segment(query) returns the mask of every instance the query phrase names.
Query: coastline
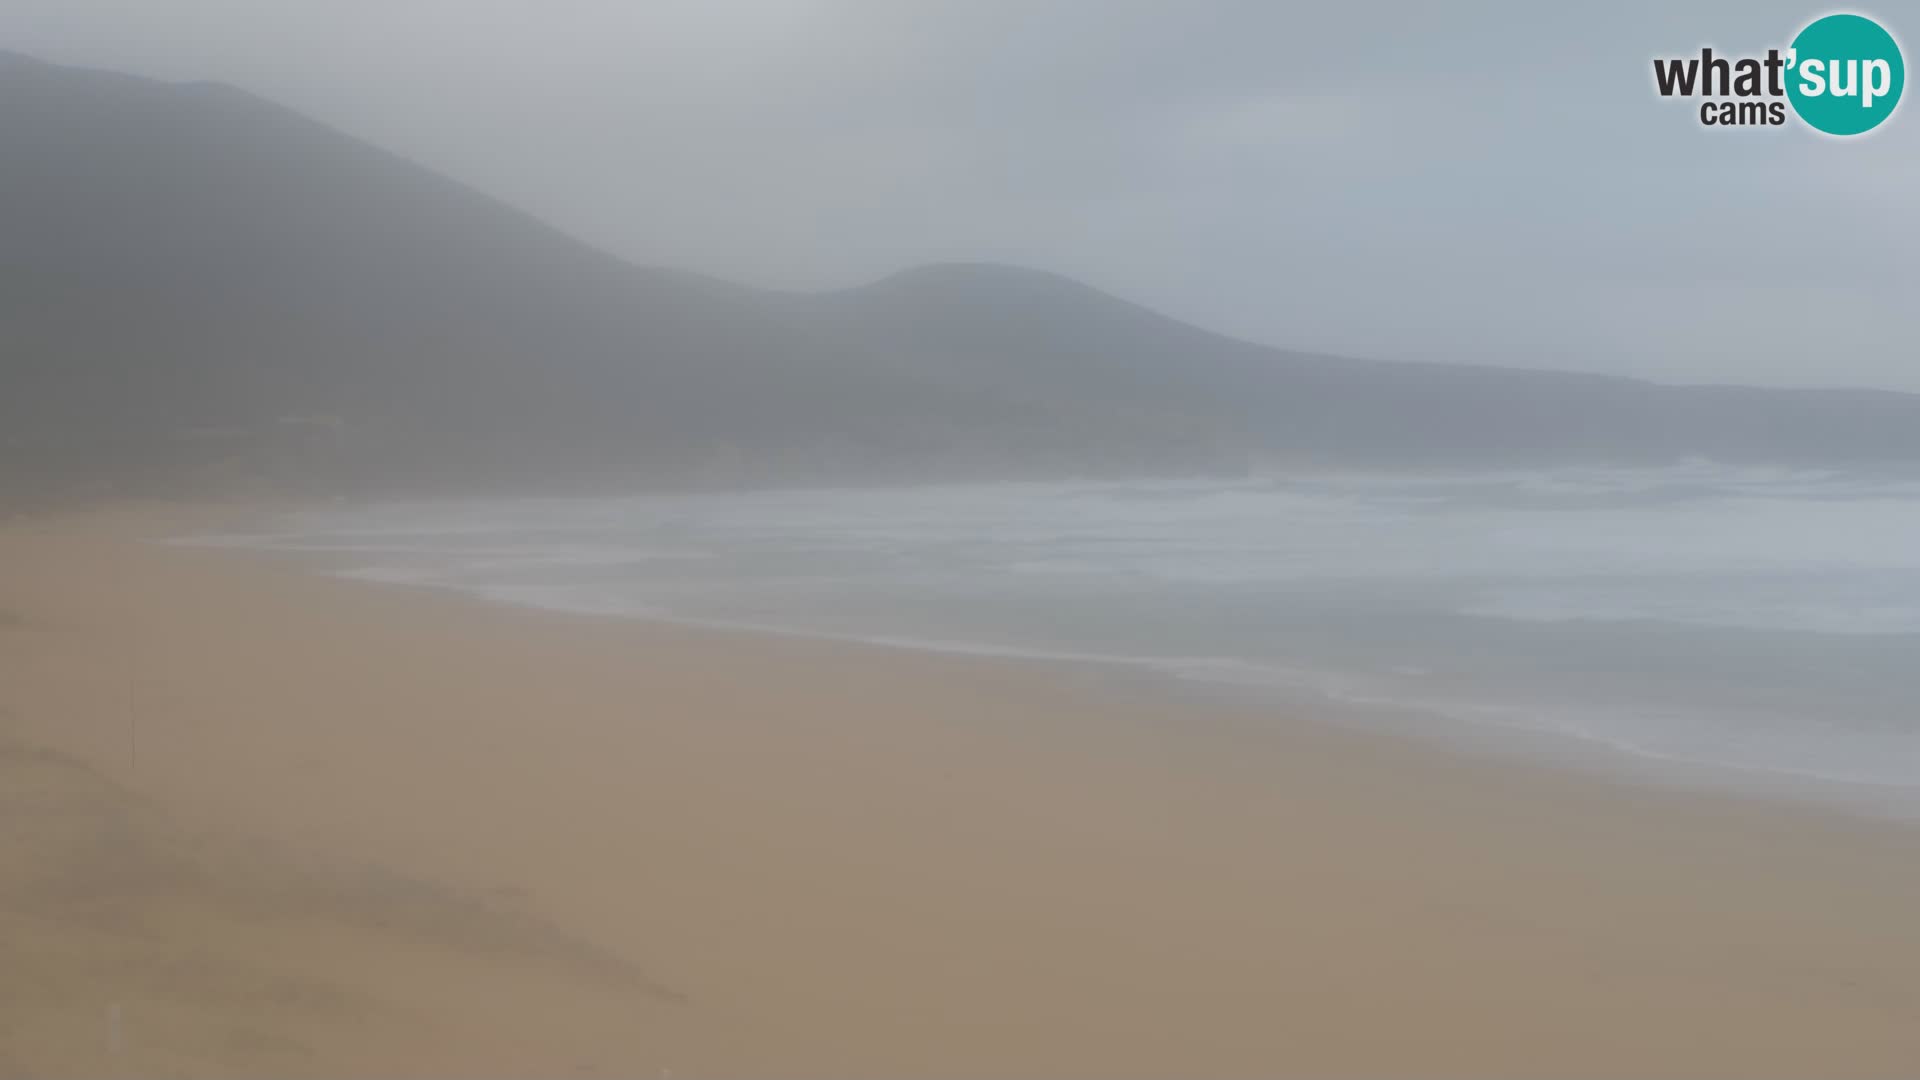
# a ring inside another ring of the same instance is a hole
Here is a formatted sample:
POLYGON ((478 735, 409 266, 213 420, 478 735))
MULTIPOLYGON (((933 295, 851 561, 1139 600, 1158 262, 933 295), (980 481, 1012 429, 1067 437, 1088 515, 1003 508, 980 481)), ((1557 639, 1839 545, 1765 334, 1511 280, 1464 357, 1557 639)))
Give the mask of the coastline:
POLYGON ((192 1073, 769 1075, 1901 1075, 1920 1054, 1920 831, 1787 802, 1642 784, 1278 715, 1272 706, 1168 700, 1043 664, 508 608, 454 595, 342 581, 237 552, 152 545, 141 540, 227 511, 153 508, 0 525, 0 799, 43 811, 9 817, 0 965, 0 1074, 192 1073), (116 1055, 101 1031, 116 1004, 126 1026, 116 1055))
POLYGON ((1920 785, 1871 780, 1795 765, 1732 763, 1643 745, 1601 726, 1542 725, 1523 708, 1434 698, 1403 690, 1394 696, 1348 686, 1350 676, 1321 669, 1278 669, 1236 657, 1131 655, 1014 645, 990 641, 827 629, 814 624, 706 617, 668 608, 652 601, 555 599, 543 588, 451 583, 435 573, 353 565, 364 547, 349 547, 356 559, 342 560, 340 548, 277 543, 286 516, 267 513, 253 530, 165 538, 166 542, 224 550, 346 580, 481 602, 489 606, 765 638, 792 638, 860 648, 1008 662, 1076 677, 1086 675, 1114 681, 1143 694, 1158 694, 1169 709, 1192 708, 1203 719, 1222 705, 1279 718, 1281 722, 1329 724, 1422 743, 1441 751, 1524 767, 1545 767, 1614 781, 1777 801, 1884 822, 1920 827, 1920 785))
POLYGON ((1867 490, 1913 505, 1897 488, 1824 474, 1793 479, 1706 467, 1617 472, 1580 470, 1478 475, 1303 476, 1292 483, 1217 480, 938 485, 909 490, 835 489, 397 501, 302 507, 243 529, 179 540, 286 556, 349 579, 436 588, 520 607, 1084 667, 1212 705, 1224 697, 1291 718, 1352 724, 1555 766, 1630 772, 1628 779, 1794 799, 1885 819, 1920 822, 1912 709, 1920 691, 1910 660, 1920 606, 1910 555, 1809 542, 1741 521, 1814 511, 1810 493, 1826 490, 1839 535, 1899 535, 1907 525, 1867 490), (1614 536, 1598 548, 1579 536, 1614 536))

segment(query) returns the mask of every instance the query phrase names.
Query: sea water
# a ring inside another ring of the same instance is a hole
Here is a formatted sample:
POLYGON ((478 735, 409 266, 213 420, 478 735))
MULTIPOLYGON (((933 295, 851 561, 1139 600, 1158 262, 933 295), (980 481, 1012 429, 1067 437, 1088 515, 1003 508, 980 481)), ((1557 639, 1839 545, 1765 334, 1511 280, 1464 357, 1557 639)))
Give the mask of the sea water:
POLYGON ((1920 474, 1735 468, 1699 462, 1665 468, 1441 473, 1321 473, 1224 480, 995 484, 377 504, 293 513, 261 533, 201 540, 319 554, 339 574, 461 591, 509 603, 600 615, 680 620, 917 647, 1122 666, 1193 686, 1315 706, 1302 714, 1395 724, 1446 739, 1602 749, 1615 757, 1844 795, 1852 803, 1909 815, 1920 810, 1920 474))

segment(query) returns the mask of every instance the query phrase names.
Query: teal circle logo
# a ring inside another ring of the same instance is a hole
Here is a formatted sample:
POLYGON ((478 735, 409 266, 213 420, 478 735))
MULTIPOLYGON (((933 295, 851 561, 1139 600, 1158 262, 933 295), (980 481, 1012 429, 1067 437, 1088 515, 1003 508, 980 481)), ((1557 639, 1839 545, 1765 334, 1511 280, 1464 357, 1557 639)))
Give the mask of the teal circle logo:
POLYGON ((1887 119, 1898 105, 1904 85, 1904 64, 1900 49, 1891 34, 1873 20, 1856 14, 1834 14, 1820 18, 1802 29, 1791 44, 1787 95, 1795 112, 1809 125, 1829 135, 1850 136, 1868 132, 1887 119))

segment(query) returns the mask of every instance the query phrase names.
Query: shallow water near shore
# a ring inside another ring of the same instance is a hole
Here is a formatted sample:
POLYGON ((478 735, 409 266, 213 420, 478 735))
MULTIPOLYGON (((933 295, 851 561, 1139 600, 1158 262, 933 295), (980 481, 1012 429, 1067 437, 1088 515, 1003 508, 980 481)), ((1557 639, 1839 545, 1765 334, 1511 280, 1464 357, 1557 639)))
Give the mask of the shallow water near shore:
POLYGON ((346 577, 457 590, 516 605, 836 637, 915 648, 1118 665, 1220 692, 1323 703, 1325 713, 1486 745, 1604 747, 1672 775, 1834 797, 1862 810, 1920 817, 1920 475, 1741 468, 1693 463, 1666 468, 1422 474, 1342 473, 1222 480, 1007 484, 376 504, 294 512, 258 532, 194 538, 198 542, 306 553, 346 577))

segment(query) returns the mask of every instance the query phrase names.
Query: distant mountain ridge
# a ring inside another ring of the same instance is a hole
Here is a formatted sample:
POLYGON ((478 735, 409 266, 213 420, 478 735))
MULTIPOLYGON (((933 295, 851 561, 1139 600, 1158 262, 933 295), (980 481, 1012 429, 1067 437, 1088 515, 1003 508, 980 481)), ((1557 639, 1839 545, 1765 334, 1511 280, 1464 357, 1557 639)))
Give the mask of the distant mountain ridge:
POLYGON ((545 487, 1237 470, 1314 463, 1382 465, 1656 461, 1694 455, 1742 462, 1920 461, 1920 397, 1882 392, 1669 387, 1603 376, 1327 358, 1231 340, 1042 271, 961 263, 911 269, 862 288, 817 294, 777 293, 620 261, 466 187, 242 91, 215 84, 168 84, 0 54, 0 370, 5 485, 118 492, 240 486, 292 491, 445 490, 537 484, 545 487))

